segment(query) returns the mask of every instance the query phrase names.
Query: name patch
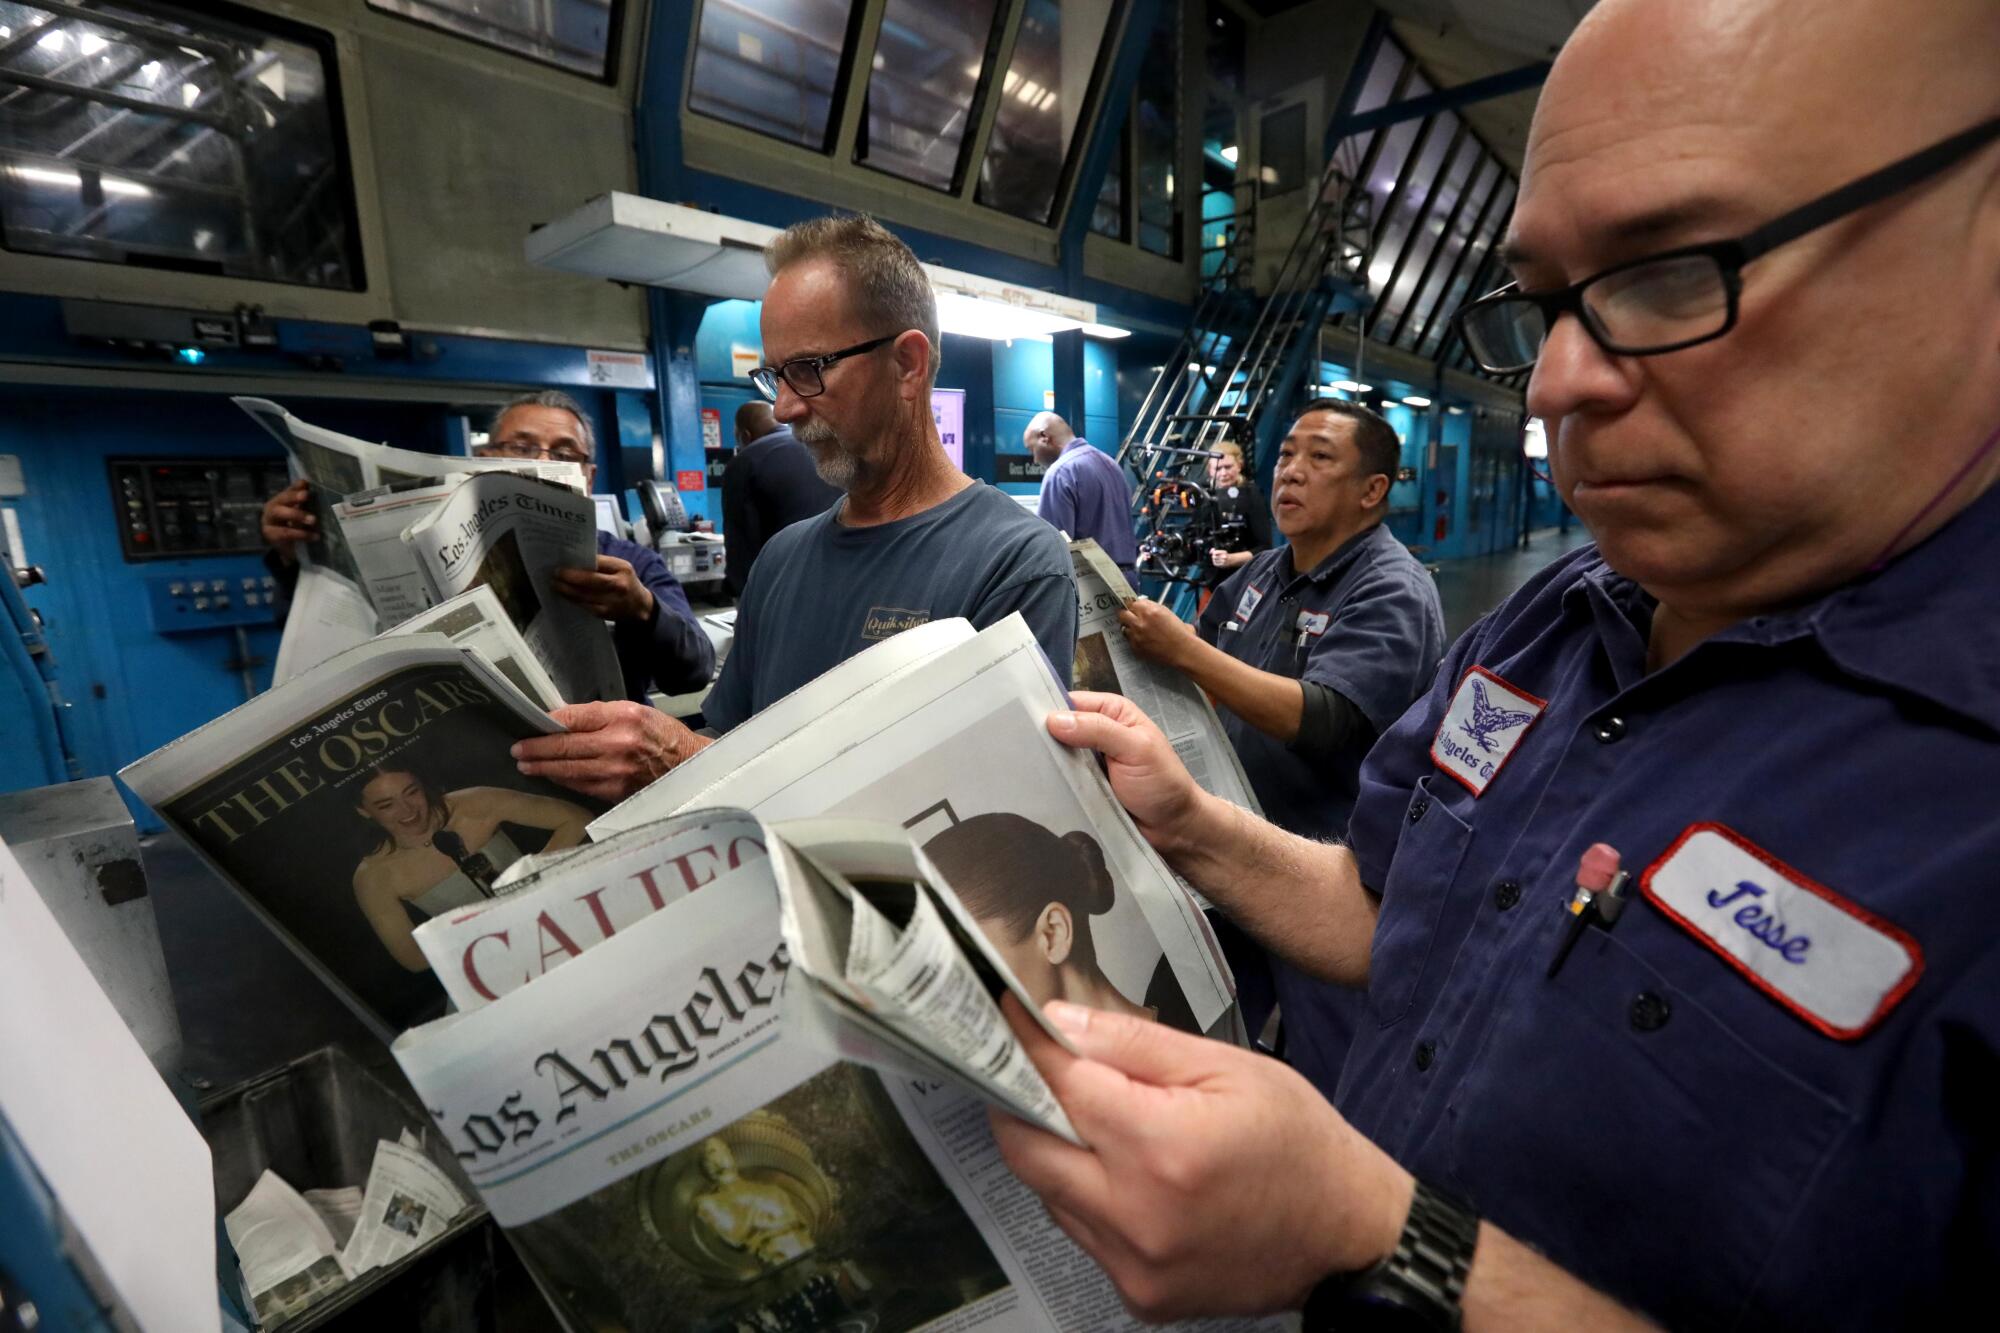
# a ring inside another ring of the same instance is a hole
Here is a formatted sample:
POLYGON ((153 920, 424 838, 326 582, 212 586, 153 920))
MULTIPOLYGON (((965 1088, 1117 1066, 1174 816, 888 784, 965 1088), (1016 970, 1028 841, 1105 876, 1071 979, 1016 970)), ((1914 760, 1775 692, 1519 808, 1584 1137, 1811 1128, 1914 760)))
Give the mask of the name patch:
POLYGON ((1476 664, 1466 672, 1434 737, 1431 755, 1437 767, 1479 797, 1547 706, 1547 702, 1508 683, 1476 664))
POLYGON ((1847 1041, 1872 1029, 1912 989, 1923 969, 1922 949, 1907 933, 1782 862, 1731 829, 1715 822, 1692 824, 1640 878, 1643 895, 1673 921, 1690 932, 1774 1000, 1826 1035, 1847 1041))
POLYGON ((1315 637, 1322 635, 1330 625, 1330 614, 1320 613, 1301 611, 1298 615, 1295 627, 1300 634, 1315 637))
POLYGON ((1247 622, 1255 610, 1263 595, 1262 590, 1255 587, 1247 587, 1242 594, 1233 615, 1238 621, 1247 622))
POLYGON ((931 617, 927 610, 875 606, 866 613, 860 636, 868 640, 884 640, 906 631, 928 623, 931 617))

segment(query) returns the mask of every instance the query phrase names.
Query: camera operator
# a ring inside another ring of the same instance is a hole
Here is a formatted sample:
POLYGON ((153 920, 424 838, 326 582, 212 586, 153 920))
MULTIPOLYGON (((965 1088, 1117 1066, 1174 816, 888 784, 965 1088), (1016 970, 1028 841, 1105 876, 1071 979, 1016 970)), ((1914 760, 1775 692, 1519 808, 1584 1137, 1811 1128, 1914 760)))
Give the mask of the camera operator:
MULTIPOLYGON (((1267 817, 1289 831, 1313 838, 1342 837, 1356 797, 1361 760, 1373 743, 1429 685, 1445 648, 1441 609, 1432 577, 1382 523, 1401 448, 1392 427, 1368 408, 1340 400, 1316 400, 1305 407, 1281 446, 1273 481, 1276 528, 1290 544, 1259 554, 1227 578, 1192 629, 1158 603, 1140 599, 1120 615, 1128 641, 1142 657, 1182 670, 1211 696, 1267 817)), ((1225 931, 1252 1032, 1262 1028, 1272 995, 1286 1015, 1286 1059, 1330 1096, 1361 998, 1271 961, 1267 986, 1261 954, 1233 931, 1225 931)))
POLYGON ((1255 483, 1246 474, 1242 447, 1232 439, 1217 443, 1218 456, 1208 461, 1210 490, 1217 513, 1219 536, 1209 550, 1210 569, 1209 587, 1218 586, 1230 573, 1247 565, 1254 556, 1269 549, 1272 543, 1271 508, 1255 483))

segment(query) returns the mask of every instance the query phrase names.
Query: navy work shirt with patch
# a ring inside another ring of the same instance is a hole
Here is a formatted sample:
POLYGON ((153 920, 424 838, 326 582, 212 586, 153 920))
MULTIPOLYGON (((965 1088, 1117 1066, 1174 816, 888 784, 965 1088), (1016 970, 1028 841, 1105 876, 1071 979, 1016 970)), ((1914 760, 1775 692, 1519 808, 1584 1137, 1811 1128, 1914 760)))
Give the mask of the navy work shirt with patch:
MULTIPOLYGON (((1349 539, 1304 575, 1294 570, 1289 546, 1263 552, 1218 588, 1196 625, 1200 637, 1253 668, 1330 687, 1346 698, 1367 719, 1368 729, 1332 758, 1309 758, 1222 708, 1218 714, 1268 818, 1290 831, 1318 839, 1344 835, 1358 788, 1361 763, 1369 748, 1431 683, 1446 644, 1435 580, 1383 524, 1349 539)), ((1249 1023, 1259 1028, 1273 1000, 1284 1010, 1284 1057, 1331 1097, 1363 1002, 1358 993, 1306 975, 1225 931, 1249 1023)))
POLYGON ((1061 535, 1010 497, 985 483, 975 483, 937 506, 910 517, 871 527, 846 527, 837 522, 842 506, 784 529, 764 547, 743 593, 733 645, 702 711, 718 732, 730 728, 872 644, 929 621, 962 616, 982 630, 1019 610, 1066 686, 1073 666, 1077 610, 1070 556, 1061 535))
POLYGON ((2000 498, 1997 488, 1890 567, 1793 610, 1736 624, 1659 671, 1646 670, 1652 599, 1585 548, 1553 565, 1459 640, 1430 692, 1369 754, 1349 832, 1363 883, 1381 892, 1365 1024, 1350 1053, 1336 1101, 1349 1120, 1418 1176, 1467 1197, 1479 1212, 1581 1278, 1672 1327, 1946 1327, 1952 1313, 1989 1307, 1990 1260, 2000 1252, 2000 825, 1993 799, 2000 758, 2000 498), (1635 883, 1613 929, 1588 928, 1555 977, 1547 977, 1582 852, 1600 840, 1618 848, 1635 883))

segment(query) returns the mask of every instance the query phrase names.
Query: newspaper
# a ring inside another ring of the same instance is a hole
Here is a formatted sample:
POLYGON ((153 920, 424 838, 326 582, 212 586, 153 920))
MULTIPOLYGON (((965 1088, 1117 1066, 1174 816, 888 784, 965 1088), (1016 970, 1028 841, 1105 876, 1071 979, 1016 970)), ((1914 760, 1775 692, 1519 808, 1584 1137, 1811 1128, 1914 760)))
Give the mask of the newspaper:
POLYGON ((499 872, 523 854, 577 844, 600 804, 546 781, 521 776, 509 752, 516 741, 562 729, 482 656, 436 634, 414 633, 353 648, 137 761, 120 772, 122 779, 207 861, 320 977, 387 1041, 403 1028, 443 1011, 446 995, 411 936, 416 923, 491 896, 499 872))
POLYGON ((344 1248, 359 1219, 363 1202, 363 1190, 359 1185, 344 1187, 308 1189, 301 1192, 301 1196, 325 1225, 337 1245, 344 1248))
POLYGON ((352 1232, 341 1253, 342 1265, 352 1277, 393 1262, 440 1235, 468 1204, 443 1171, 418 1149, 380 1139, 352 1232))
POLYGON ((287 450, 292 476, 310 481, 314 508, 321 520, 314 538, 300 547, 300 576, 292 597, 274 670, 274 683, 280 683, 369 638, 382 628, 366 590, 366 581, 334 515, 334 506, 348 496, 393 484, 433 480, 455 473, 495 470, 522 472, 584 489, 584 475, 580 465, 550 461, 472 458, 427 454, 374 443, 305 422, 270 400, 239 396, 232 400, 287 450))
POLYGON ((509 473, 487 472, 469 476, 403 534, 435 600, 451 598, 475 586, 488 586, 567 701, 624 700, 623 675, 609 630, 601 618, 556 592, 552 576, 557 568, 593 569, 597 558, 595 508, 587 497, 561 485, 509 473))
POLYGON ((386 486, 355 493, 333 504, 331 525, 338 529, 356 567, 363 588, 383 630, 392 629, 431 606, 436 601, 420 564, 404 539, 404 533, 443 504, 468 474, 454 473, 440 479, 386 486))
MULTIPOLYGON (((564 1318, 574 1327, 669 1328, 705 1333, 775 1330, 1136 1330, 1110 1283, 1001 1163, 985 1116, 1004 1060, 977 1066, 963 1056, 1003 1032, 990 984, 1023 985, 903 831, 844 819, 764 826, 765 856, 745 859, 618 930, 591 935, 576 958, 516 983, 476 1009, 404 1034, 392 1049, 496 1219, 535 1262, 564 1318), (906 922, 854 949, 820 949, 823 912, 864 889, 906 922), (919 954, 989 973, 978 984, 923 996, 919 954), (881 888, 918 888, 906 917, 881 888), (871 1010, 840 998, 846 987, 873 990, 871 1010), (936 955, 940 928, 954 941, 936 955)), ((756 823, 740 812, 702 811, 610 838, 588 874, 580 855, 551 868, 521 902, 559 912, 593 887, 654 862, 672 838, 756 823)), ((1279 1329, 1281 1321, 1231 1320, 1192 1326, 1221 1331, 1279 1329)), ((485 908, 488 925, 510 905, 485 908)))
POLYGON ((416 615, 385 633, 393 636, 429 632, 443 634, 455 644, 477 652, 538 707, 552 711, 566 702, 545 669, 504 611, 494 590, 483 584, 416 615))
POLYGON ((1046 731, 1045 718, 1067 699, 1025 623, 1016 615, 975 634, 963 620, 932 622, 874 646, 773 705, 591 824, 593 838, 646 824, 684 809, 726 805, 747 809, 769 822, 825 815, 881 820, 904 828, 937 861, 940 847, 993 847, 988 863, 1019 857, 1019 878, 1036 883, 1075 863, 1093 867, 1094 899, 1072 916, 1096 938, 1090 983, 1184 1028, 1234 1037, 1239 1026, 1229 972, 1198 903, 1134 828, 1092 756, 1058 744, 1046 731))
POLYGON ((1261 815, 1262 811, 1236 753, 1206 695, 1188 677, 1174 669, 1145 661, 1132 651, 1119 625, 1118 614, 1137 598, 1124 575, 1092 538, 1069 543, 1078 595, 1078 626, 1073 673, 1075 689, 1123 695, 1131 700, 1161 728, 1196 782, 1209 792, 1261 815))
POLYGON ((314 1208, 275 1172, 266 1169, 244 1200, 224 1217, 224 1227, 236 1254, 252 1308, 260 1325, 268 1329, 296 1315, 350 1279, 333 1235, 314 1208))

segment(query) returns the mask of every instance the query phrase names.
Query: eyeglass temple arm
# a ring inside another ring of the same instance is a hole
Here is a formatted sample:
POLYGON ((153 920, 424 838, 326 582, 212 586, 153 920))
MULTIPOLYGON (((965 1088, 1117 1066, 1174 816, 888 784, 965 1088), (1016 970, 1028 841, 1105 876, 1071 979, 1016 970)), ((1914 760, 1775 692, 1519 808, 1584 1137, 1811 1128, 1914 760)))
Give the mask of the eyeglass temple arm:
POLYGON ((1865 175, 1825 196, 1801 206, 1756 229, 1739 241, 1742 262, 1747 262, 1784 243, 1830 223, 1873 202, 1893 196, 1946 169, 2000 135, 2000 117, 1995 117, 1911 156, 1865 175))

